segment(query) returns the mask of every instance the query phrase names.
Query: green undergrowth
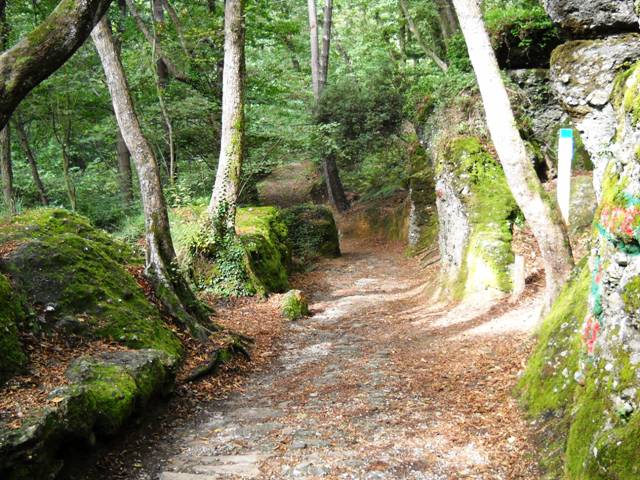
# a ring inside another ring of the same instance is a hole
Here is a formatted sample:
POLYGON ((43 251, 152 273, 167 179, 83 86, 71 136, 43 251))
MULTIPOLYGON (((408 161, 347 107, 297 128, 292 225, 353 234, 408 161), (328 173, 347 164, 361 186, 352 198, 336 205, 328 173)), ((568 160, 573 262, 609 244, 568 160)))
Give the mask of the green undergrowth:
POLYGON ((291 290, 283 296, 281 304, 281 313, 286 318, 293 321, 309 315, 308 302, 300 290, 291 290))
POLYGON ((495 158, 487 152, 478 138, 469 136, 455 138, 447 146, 443 156, 445 164, 441 168, 450 169, 459 185, 459 191, 467 192, 462 198, 466 206, 470 230, 470 235, 460 275, 454 282, 454 296, 460 298, 470 289, 494 288, 506 292, 510 291, 512 285, 510 266, 515 259, 511 248, 513 222, 517 219, 519 211, 507 184, 502 168, 495 158))
POLYGON ((142 261, 128 246, 114 239, 107 233, 95 228, 83 217, 58 209, 30 210, 0 226, 0 241, 8 251, 0 262, 0 271, 10 279, 15 290, 24 297, 33 314, 24 327, 32 331, 57 329, 92 338, 102 338, 118 342, 132 348, 154 348, 179 357, 182 351, 181 343, 162 320, 156 307, 146 297, 133 276, 126 270, 126 266, 140 266, 142 261))

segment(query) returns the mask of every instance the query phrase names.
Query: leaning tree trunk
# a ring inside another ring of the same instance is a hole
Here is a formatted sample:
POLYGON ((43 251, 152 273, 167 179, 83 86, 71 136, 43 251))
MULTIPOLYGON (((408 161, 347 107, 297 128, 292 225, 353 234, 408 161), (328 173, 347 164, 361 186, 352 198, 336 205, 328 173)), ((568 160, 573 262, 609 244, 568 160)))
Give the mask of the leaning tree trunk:
POLYGON ((16 212, 14 188, 13 187, 13 179, 11 151, 10 127, 8 123, 0 132, 0 171, 2 178, 3 201, 7 210, 10 214, 15 214, 16 212))
POLYGON ((118 128, 116 147, 118 167, 118 177, 123 204, 127 207, 133 203, 133 186, 131 166, 131 155, 127 147, 127 145, 119 129, 118 128))
POLYGON ((326 181, 327 190, 330 202, 339 212, 345 212, 349 207, 349 202, 346 197, 337 166, 335 156, 333 153, 328 153, 323 159, 323 171, 326 181))
POLYGON ((503 82, 497 61, 482 19, 481 12, 476 0, 453 0, 482 96, 489 130, 503 168, 510 189, 532 230, 540 249, 545 268, 546 282, 546 307, 549 308, 572 270, 573 260, 567 233, 556 205, 549 200, 541 185, 533 166, 529 160, 524 143, 518 131, 508 95, 503 82))
POLYGON ((40 177, 35 156, 31 148, 27 134, 24 125, 19 117, 17 117, 14 122, 22 150, 28 162, 31 172, 32 178, 40 197, 40 200, 43 206, 49 206, 49 201, 45 187, 40 177))
POLYGON ((32 32, 21 40, 14 46, 0 55, 0 129, 6 125, 13 111, 29 92, 63 65, 84 42, 99 19, 105 14, 112 0, 61 0, 55 10, 32 32))
POLYGON ((218 233, 235 232, 235 218, 240 176, 244 150, 244 77, 245 45, 244 0, 226 0, 225 7, 225 47, 223 75, 222 123, 221 132, 221 149, 215 183, 209 207, 209 214, 218 233))
POLYGON ((207 338, 208 330, 199 323, 206 318, 202 307, 196 299, 185 280, 176 268, 176 257, 171 235, 167 209, 162 189, 159 168, 152 149, 143 134, 133 104, 128 85, 107 18, 105 16, 96 26, 91 35, 103 65, 117 121, 121 132, 134 161, 138 174, 145 221, 146 259, 146 274, 153 284, 156 294, 167 312, 189 328, 194 335, 203 340, 207 338))

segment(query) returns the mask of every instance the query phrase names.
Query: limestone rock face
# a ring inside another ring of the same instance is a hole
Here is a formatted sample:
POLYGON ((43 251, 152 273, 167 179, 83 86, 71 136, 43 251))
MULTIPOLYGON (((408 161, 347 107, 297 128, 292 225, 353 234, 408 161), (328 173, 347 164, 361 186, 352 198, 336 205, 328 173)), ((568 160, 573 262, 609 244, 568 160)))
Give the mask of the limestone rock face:
POLYGON ((544 0, 544 7, 553 21, 565 32, 574 37, 587 37, 600 34, 627 32, 639 30, 639 21, 635 9, 634 0, 544 0))
POLYGON ((600 194, 604 170, 611 155, 611 143, 616 132, 617 118, 611 100, 615 77, 621 70, 640 58, 640 35, 634 34, 612 36, 601 40, 586 40, 569 42, 559 47, 554 51, 551 62, 551 79, 554 92, 580 132, 582 139, 594 165, 594 184, 597 194, 600 194))

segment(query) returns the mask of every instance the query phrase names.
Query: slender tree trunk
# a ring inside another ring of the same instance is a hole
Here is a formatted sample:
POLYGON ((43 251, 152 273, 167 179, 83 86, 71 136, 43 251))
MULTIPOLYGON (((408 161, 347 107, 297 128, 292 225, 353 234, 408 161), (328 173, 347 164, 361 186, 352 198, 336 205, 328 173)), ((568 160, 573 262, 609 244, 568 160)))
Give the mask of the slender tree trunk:
MULTIPOLYGON (((13 185, 13 177, 11 153, 11 143, 10 126, 8 122, 0 132, 0 171, 2 176, 3 196, 4 202, 8 212, 12 214, 16 214, 15 195, 13 185)), ((0 0, 0 51, 6 49, 8 43, 9 27, 6 16, 6 0, 0 0)))
POLYGON ((66 62, 85 41, 97 21, 105 14, 112 0, 61 0, 56 8, 33 32, 21 39, 16 45, 0 54, 0 130, 7 124, 12 113, 27 94, 66 62))
POLYGON ((216 11, 216 1, 214 0, 207 0, 208 8, 210 14, 214 14, 216 11))
POLYGON ((450 0, 437 0, 436 2, 438 11, 439 23, 443 40, 446 41, 450 38, 458 31, 459 27, 456 15, 450 0))
POLYGON ((133 202, 133 186, 131 166, 131 156, 126 143, 119 128, 118 127, 117 136, 117 141, 116 146, 118 166, 118 176, 123 203, 125 207, 130 206, 133 202))
MULTIPOLYGON (((131 166, 131 155, 127 147, 126 143, 118 126, 117 132, 116 145, 118 176, 122 200, 125 207, 129 207, 133 202, 133 186, 131 166)), ((121 55, 122 40, 125 30, 125 21, 127 14, 127 8, 125 0, 119 0, 118 2, 120 13, 118 20, 117 35, 114 40, 118 57, 121 55)))
POLYGON ((40 196, 40 200, 43 206, 49 206, 49 200, 43 183, 40 177, 35 156, 30 146, 28 136, 23 124, 18 116, 13 123, 14 123, 16 132, 17 132, 21 147, 24 153, 30 167, 32 178, 40 196))
POLYGON ((8 123, 0 132, 0 171, 2 178, 2 182, 3 198, 5 206, 8 212, 12 214, 16 214, 15 197, 13 186, 13 178, 11 152, 10 125, 8 123))
POLYGON ((415 24, 410 14, 409 8, 406 0, 399 0, 400 6, 409 28, 418 43, 426 55, 433 60, 442 71, 446 73, 448 69, 448 65, 426 44, 419 30, 415 24))
POLYGON ((556 205, 547 198, 534 169, 528 158, 524 144, 517 128, 510 102, 500 72, 496 58, 483 22, 480 9, 475 0, 454 0, 454 4, 480 89, 486 114, 489 131, 505 173, 508 184, 516 200, 532 230, 539 246, 545 267, 546 283, 546 305, 548 309, 572 270, 573 264, 571 249, 566 230, 556 205))
POLYGON ((209 207, 209 214, 218 233, 235 232, 235 219, 241 168, 244 151, 244 99, 245 43, 244 0, 225 0, 225 47, 223 77, 222 123, 221 142, 221 149, 215 183, 209 207))
POLYGON ((71 177, 70 172, 70 165, 71 163, 68 151, 66 138, 61 143, 62 158, 63 162, 63 174, 67 191, 68 198, 70 203, 70 207, 72 211, 77 211, 77 198, 75 186, 71 177))
POLYGON ((325 0, 323 27, 323 32, 322 53, 320 61, 320 89, 322 92, 327 82, 328 78, 330 51, 331 39, 333 4, 333 0, 325 0))
POLYGON ((162 189, 159 168, 152 149, 143 134, 133 104, 128 85, 107 18, 105 17, 96 26, 91 35, 103 65, 117 121, 129 151, 133 158, 138 174, 145 221, 146 259, 146 274, 153 284, 157 296, 162 303, 167 312, 189 328, 194 335, 204 340, 209 332, 199 321, 206 321, 202 307, 196 299, 183 277, 176 269, 176 257, 171 235, 167 209, 162 189))
POLYGON ((319 57, 318 36, 317 15, 316 0, 308 0, 308 10, 310 34, 311 58, 312 82, 313 93, 316 103, 319 102, 321 90, 320 70, 319 57))

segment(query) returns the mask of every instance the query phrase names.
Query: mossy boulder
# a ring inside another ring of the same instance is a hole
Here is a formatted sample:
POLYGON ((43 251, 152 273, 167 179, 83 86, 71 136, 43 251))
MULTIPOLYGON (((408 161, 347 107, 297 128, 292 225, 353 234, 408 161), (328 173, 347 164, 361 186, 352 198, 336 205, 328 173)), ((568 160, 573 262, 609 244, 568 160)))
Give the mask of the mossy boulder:
POLYGON ((509 189, 500 164, 487 150, 478 138, 470 136, 449 139, 440 154, 436 171, 438 178, 436 186, 437 204, 440 222, 440 249, 443 260, 443 282, 453 297, 458 299, 474 291, 490 289, 508 293, 512 287, 510 268, 514 260, 511 246, 513 225, 519 211, 509 189))
POLYGON ((62 455, 70 442, 92 445, 96 435, 112 435, 122 428, 130 417, 144 408, 152 397, 165 394, 170 390, 175 376, 176 358, 156 350, 139 350, 135 351, 105 352, 95 357, 86 357, 76 360, 69 368, 66 374, 71 383, 56 389, 50 393, 47 405, 25 418, 19 428, 10 428, 0 424, 0 477, 9 480, 24 480, 36 478, 53 478, 62 466, 62 455))
POLYGON ((0 226, 0 243, 9 247, 0 260, 0 272, 10 278, 14 288, 25 300, 39 320, 31 325, 48 329, 70 329, 75 333, 93 338, 102 338, 118 342, 132 348, 154 348, 178 357, 183 353, 181 343, 172 331, 164 324, 156 307, 149 301, 133 276, 125 268, 140 265, 142 259, 135 256, 129 247, 115 240, 105 232, 95 228, 83 217, 58 209, 39 209, 26 212, 0 226))
POLYGON ((0 275, 0 386, 6 380, 21 370, 25 366, 27 359, 22 349, 19 338, 18 331, 18 326, 25 322, 27 314, 22 301, 13 289, 11 285, 5 276, 0 275))
POLYGON ((321 257, 336 257, 340 256, 339 234, 333 214, 329 208, 323 206, 310 204, 303 204, 282 211, 282 218, 288 229, 294 259, 300 265, 305 265, 314 260, 321 257))
POLYGON ((291 265, 291 248, 287 226, 283 220, 279 210, 275 207, 250 207, 238 208, 236 219, 236 236, 211 242, 212 237, 206 226, 207 217, 206 204, 199 204, 174 210, 171 216, 173 235, 181 267, 192 272, 197 288, 222 296, 237 296, 286 292, 289 288, 288 275, 291 265), (198 252, 207 251, 204 255, 198 252))
POLYGON ((309 315, 308 301, 301 290, 291 290, 282 297, 280 309, 283 317, 293 321, 309 315))

